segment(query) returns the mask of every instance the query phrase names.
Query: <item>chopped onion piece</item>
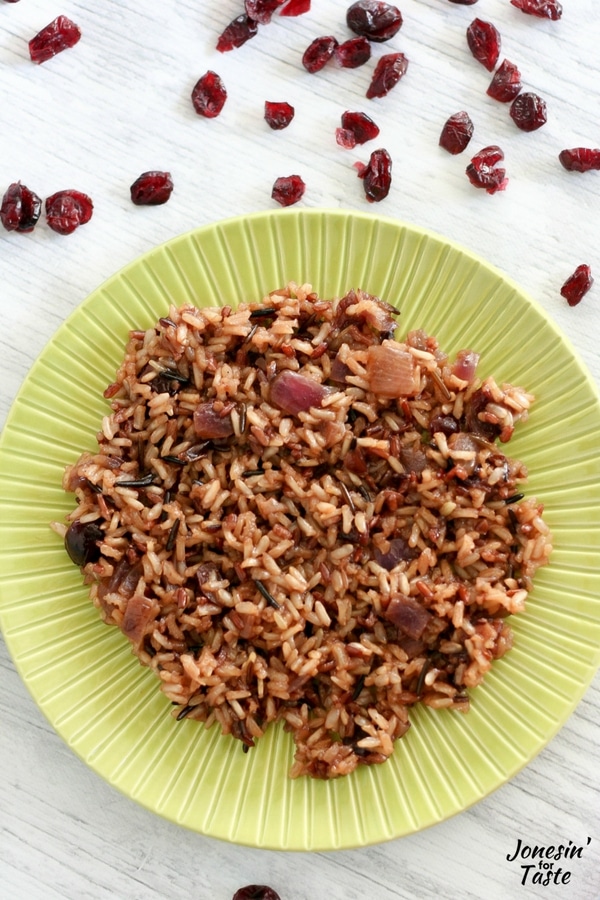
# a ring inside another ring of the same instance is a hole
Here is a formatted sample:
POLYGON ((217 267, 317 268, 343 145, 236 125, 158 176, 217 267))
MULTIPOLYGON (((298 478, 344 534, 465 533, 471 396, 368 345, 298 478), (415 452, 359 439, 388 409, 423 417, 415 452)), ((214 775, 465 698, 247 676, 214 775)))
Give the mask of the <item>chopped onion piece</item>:
POLYGON ((478 363, 481 355, 471 350, 460 350, 452 367, 452 373, 458 378, 464 381, 470 382, 475 376, 478 363))
POLYGON ((194 412, 193 416, 194 428, 196 434, 201 438, 218 440, 231 436, 234 432, 230 414, 223 416, 216 410, 213 402, 207 402, 199 405, 194 412))
POLYGON ((415 395, 418 391, 418 387, 415 383, 415 368, 413 356, 404 346, 386 339, 381 345, 373 345, 368 348, 367 367, 367 376, 370 390, 378 396, 390 399, 415 395))
POLYGON ((302 411, 306 411, 312 407, 320 408, 326 396, 330 393, 330 389, 315 380, 289 370, 283 370, 271 381, 270 394, 272 403, 284 412, 295 415, 302 411))

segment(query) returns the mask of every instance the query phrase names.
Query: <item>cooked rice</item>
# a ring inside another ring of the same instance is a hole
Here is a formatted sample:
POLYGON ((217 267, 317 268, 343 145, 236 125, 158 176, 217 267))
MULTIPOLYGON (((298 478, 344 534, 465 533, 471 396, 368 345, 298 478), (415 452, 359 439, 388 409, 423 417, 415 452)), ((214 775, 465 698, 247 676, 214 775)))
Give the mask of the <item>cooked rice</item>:
POLYGON ((282 720, 297 744, 291 776, 335 777, 387 759, 409 727, 409 708, 415 704, 468 711, 469 693, 513 643, 508 616, 523 611, 535 570, 548 561, 552 543, 540 503, 520 494, 527 470, 499 448, 526 417, 533 398, 524 389, 477 377, 472 354, 459 354, 452 362, 432 337, 414 330, 400 342, 393 340, 396 310, 359 289, 332 301, 321 300, 308 285, 291 284, 257 303, 216 309, 172 306, 152 329, 132 332, 116 381, 105 392, 113 411, 102 420, 97 453, 85 453, 65 472, 64 487, 77 495, 77 506, 68 518, 99 527, 103 533, 84 566, 85 581, 104 621, 123 630, 141 664, 154 670, 177 718, 197 719, 253 747, 271 722, 282 720))

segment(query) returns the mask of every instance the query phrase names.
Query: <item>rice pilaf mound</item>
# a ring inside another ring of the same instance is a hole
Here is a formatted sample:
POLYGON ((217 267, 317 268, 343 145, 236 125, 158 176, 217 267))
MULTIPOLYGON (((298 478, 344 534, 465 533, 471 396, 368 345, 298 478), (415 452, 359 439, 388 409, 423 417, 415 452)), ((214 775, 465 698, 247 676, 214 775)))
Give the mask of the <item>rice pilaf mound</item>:
POLYGON ((103 420, 96 453, 85 453, 65 472, 64 487, 78 498, 68 526, 58 526, 72 560, 81 567, 103 620, 122 629, 141 664, 155 671, 176 716, 216 724, 250 749, 272 721, 283 721, 297 745, 290 775, 329 778, 350 773, 359 765, 385 762, 409 727, 409 708, 415 704, 468 711, 469 693, 513 644, 508 616, 523 611, 536 569, 547 562, 552 548, 541 504, 521 493, 526 467, 501 452, 518 422, 526 420, 533 397, 523 389, 477 377, 478 354, 464 349, 452 360, 420 329, 395 341, 397 309, 357 288, 331 301, 321 300, 308 285, 291 284, 260 302, 220 308, 174 307, 148 331, 133 331, 115 381, 104 392, 113 410, 103 420))

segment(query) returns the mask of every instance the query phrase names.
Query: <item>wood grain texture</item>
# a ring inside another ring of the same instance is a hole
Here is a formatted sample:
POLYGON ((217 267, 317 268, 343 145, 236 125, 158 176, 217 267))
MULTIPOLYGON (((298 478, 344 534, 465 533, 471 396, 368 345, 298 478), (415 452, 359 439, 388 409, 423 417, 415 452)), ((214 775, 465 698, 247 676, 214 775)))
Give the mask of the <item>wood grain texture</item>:
MULTIPOLYGON (((311 12, 296 19, 276 18, 241 49, 222 55, 213 49, 220 30, 241 11, 241 0, 199 3, 192 0, 123 0, 7 3, 0 2, 0 192, 18 178, 43 197, 68 186, 90 193, 95 203, 93 220, 70 237, 56 235, 42 222, 31 235, 0 232, 0 350, 3 359, 0 422, 4 421, 29 368, 66 316, 111 274, 153 246, 191 228, 237 214, 275 208, 269 194, 275 177, 298 172, 307 183, 303 206, 375 211, 438 231, 489 260, 539 301, 599 381, 600 285, 572 310, 559 295, 560 285, 578 264, 587 262, 600 273, 600 173, 565 173, 556 159, 563 147, 598 146, 600 133, 599 80, 600 7, 591 0, 566 3, 562 21, 555 23, 525 16, 504 0, 485 0, 469 8, 442 0, 399 0, 405 25, 389 45, 374 46, 372 63, 353 71, 330 67, 310 77, 299 63, 304 48, 319 34, 350 36, 344 22, 347 0, 313 0, 311 12), (465 28, 476 15, 494 22, 502 33, 502 54, 520 66, 525 89, 539 92, 548 103, 548 125, 531 135, 517 131, 505 107, 485 95, 491 75, 473 60, 466 47, 465 28), (509 187, 494 197, 472 189, 464 174, 468 153, 451 158, 437 146, 443 121, 458 109, 467 109, 475 123, 472 152, 495 142, 504 148, 509 187), (31 64, 26 41, 59 13, 69 15, 83 29, 80 44, 41 66, 31 64), (352 163, 366 160, 374 146, 386 146, 394 161, 392 191, 378 207, 368 206, 352 163), (211 121, 197 118, 188 99, 196 79, 210 67, 221 74, 230 94, 221 118, 211 121), (364 96, 375 58, 396 49, 410 58, 408 74, 387 98, 368 102, 364 96), (142 171, 155 168, 171 170, 176 189, 165 207, 137 209, 129 200, 129 186, 142 171), (336 146, 334 132, 344 109, 363 109, 382 129, 377 142, 349 151, 336 146), (273 133, 263 120, 264 100, 288 100, 297 111, 287 130, 273 133)), ((166 822, 115 791, 86 767, 52 730, 30 697, 0 641, 0 893, 11 900, 200 898, 228 900, 243 883, 269 883, 286 899, 394 900, 535 898, 595 900, 600 896, 600 681, 597 677, 560 733, 518 776, 468 811, 420 834, 361 850, 311 854, 259 851, 207 839, 166 822), (521 883, 524 861, 507 862, 519 838, 530 845, 583 845, 582 857, 553 865, 572 872, 568 884, 546 887, 521 883)))

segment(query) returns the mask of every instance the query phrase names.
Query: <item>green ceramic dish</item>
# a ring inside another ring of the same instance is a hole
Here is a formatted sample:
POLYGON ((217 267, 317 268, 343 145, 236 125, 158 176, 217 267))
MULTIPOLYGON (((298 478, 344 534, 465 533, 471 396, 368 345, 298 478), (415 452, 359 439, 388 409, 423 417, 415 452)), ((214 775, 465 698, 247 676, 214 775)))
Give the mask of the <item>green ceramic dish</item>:
POLYGON ((304 850, 351 848, 410 834, 460 812, 510 779, 552 738, 576 706, 600 662, 600 408, 597 390, 575 353, 537 304, 485 262, 435 234, 372 215, 322 210, 286 210, 233 219, 197 229, 147 253, 101 286, 68 318, 36 362, 14 404, 0 443, 0 621, 9 650, 30 692, 58 733, 92 769, 127 795, 163 817, 207 835, 257 847, 304 850), (526 462, 530 472, 528 493, 543 500, 556 545, 550 566, 540 571, 526 613, 514 619, 515 649, 496 664, 484 685, 473 692, 470 714, 414 710, 411 729, 387 763, 329 783, 287 777, 293 754, 291 737, 273 727, 252 752, 244 754, 239 743, 190 721, 176 723, 152 673, 139 667, 124 636, 102 624, 49 521, 62 519, 74 500, 60 489, 63 469, 85 449, 91 449, 106 405, 101 393, 114 376, 130 327, 149 327, 174 302, 213 305, 255 300, 290 280, 309 281, 325 299, 358 286, 399 306, 402 330, 419 327, 437 336, 448 353, 467 347, 481 352, 480 373, 525 386, 538 397, 532 415, 511 443, 511 453, 526 462))

